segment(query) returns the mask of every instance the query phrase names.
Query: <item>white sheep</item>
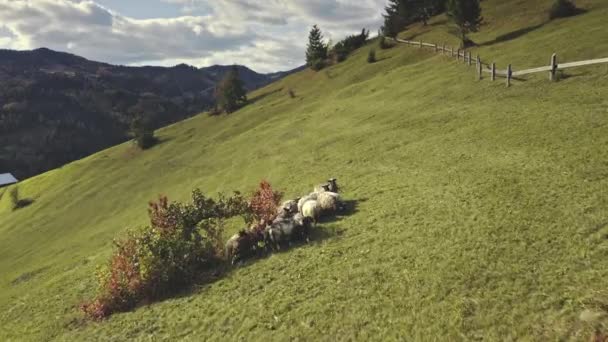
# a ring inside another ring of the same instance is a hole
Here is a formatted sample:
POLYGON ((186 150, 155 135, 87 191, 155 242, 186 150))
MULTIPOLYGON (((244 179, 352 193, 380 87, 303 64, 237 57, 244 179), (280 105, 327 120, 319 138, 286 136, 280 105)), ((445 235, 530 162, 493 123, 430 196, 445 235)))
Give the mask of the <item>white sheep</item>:
POLYGON ((297 206, 298 212, 302 213, 302 209, 304 204, 308 201, 315 200, 317 199, 319 193, 315 192, 312 192, 312 193, 299 199, 297 206))
POLYGON ((330 192, 338 193, 338 189, 337 180, 336 178, 331 178, 325 183, 323 183, 318 185, 314 187, 314 192, 320 193, 329 191, 330 192))
POLYGON ((297 204, 299 200, 299 198, 296 199, 290 200, 283 203, 281 207, 282 207, 284 211, 285 209, 292 214, 294 214, 298 212, 298 208, 297 204))
POLYGON ((330 189, 330 184, 328 183, 322 183, 324 184, 320 184, 314 187, 314 189, 313 189, 315 193, 320 193, 331 190, 330 189))
POLYGON ((319 193, 316 200, 320 208, 322 214, 332 214, 336 212, 340 207, 340 195, 336 193, 332 192, 322 192, 324 193, 319 193))
POLYGON ((321 213, 321 208, 319 204, 316 200, 309 200, 304 203, 301 212, 302 216, 311 218, 315 224, 317 223, 320 217, 321 213))

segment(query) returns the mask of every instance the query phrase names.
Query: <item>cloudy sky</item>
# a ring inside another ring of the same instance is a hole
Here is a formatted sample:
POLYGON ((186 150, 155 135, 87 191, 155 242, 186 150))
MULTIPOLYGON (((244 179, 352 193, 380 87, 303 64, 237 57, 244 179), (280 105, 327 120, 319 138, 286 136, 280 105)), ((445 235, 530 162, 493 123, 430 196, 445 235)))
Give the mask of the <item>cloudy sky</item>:
POLYGON ((0 0, 0 48, 24 50, 44 47, 73 53, 92 59, 116 64, 137 65, 160 65, 171 66, 182 62, 200 67, 215 64, 244 64, 260 72, 267 72, 291 69, 304 63, 304 50, 309 29, 314 24, 320 25, 326 37, 337 41, 347 34, 359 32, 364 26, 375 33, 381 24, 381 12, 386 0, 23 0, 0 0))

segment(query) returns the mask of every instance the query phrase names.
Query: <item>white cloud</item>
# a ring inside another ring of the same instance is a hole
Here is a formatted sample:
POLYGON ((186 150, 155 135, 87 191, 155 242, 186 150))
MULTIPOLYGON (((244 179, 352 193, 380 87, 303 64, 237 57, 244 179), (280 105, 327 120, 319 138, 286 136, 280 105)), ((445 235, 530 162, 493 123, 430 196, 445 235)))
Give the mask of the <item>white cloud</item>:
MULTIPOLYGON (((233 63, 245 64, 259 71, 274 71, 303 65, 304 53, 308 31, 312 24, 319 24, 329 37, 335 40, 366 27, 374 30, 379 27, 384 0, 161 0, 180 5, 184 14, 178 17, 170 18, 135 19, 122 15, 91 0, 0 0, 0 48, 25 49, 44 47, 72 52, 91 59, 120 64, 146 64, 169 65, 185 63, 201 66, 216 63, 226 64, 233 63)), ((150 6, 154 6, 158 0, 150 0, 150 6)))

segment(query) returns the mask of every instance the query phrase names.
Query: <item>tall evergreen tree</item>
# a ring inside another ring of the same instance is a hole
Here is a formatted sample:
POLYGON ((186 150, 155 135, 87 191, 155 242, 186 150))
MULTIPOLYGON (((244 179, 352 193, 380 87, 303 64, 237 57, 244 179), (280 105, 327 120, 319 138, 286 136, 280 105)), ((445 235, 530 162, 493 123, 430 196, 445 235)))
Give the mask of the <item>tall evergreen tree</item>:
POLYGON ((319 67, 327 57, 328 51, 328 47, 323 41, 323 37, 322 33, 320 29, 317 25, 314 25, 309 34, 309 41, 307 46, 306 57, 306 62, 308 66, 314 69, 320 69, 319 67))
POLYGON ((239 76, 238 67, 233 66, 216 88, 215 94, 217 105, 223 110, 228 113, 232 113, 246 103, 247 99, 246 92, 242 81, 239 76))
POLYGON ((481 13, 480 0, 448 0, 447 5, 447 15, 459 29, 463 47, 469 46, 473 44, 467 37, 468 33, 478 31, 483 19, 481 13))
POLYGON ((404 7, 401 0, 389 0, 389 4, 385 8, 385 14, 383 14, 384 20, 384 24, 381 29, 385 36, 395 38, 400 31, 405 27, 404 22, 403 13, 404 7))

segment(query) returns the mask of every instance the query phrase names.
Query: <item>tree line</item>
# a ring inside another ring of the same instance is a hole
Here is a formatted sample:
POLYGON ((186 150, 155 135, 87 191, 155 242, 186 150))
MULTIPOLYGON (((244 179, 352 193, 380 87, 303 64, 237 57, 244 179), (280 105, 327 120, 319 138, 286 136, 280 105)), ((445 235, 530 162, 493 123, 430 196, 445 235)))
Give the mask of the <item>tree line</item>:
MULTIPOLYGON (((386 43, 384 37, 394 38, 401 32, 405 30, 412 24, 421 23, 426 26, 431 17, 445 13, 452 25, 456 27, 462 47, 469 47, 476 44, 467 36, 473 32, 477 32, 483 24, 482 9, 480 3, 484 0, 388 0, 388 4, 384 8, 383 18, 384 22, 380 30, 379 45, 381 49, 389 48, 390 44, 386 43)), ((369 31, 363 29, 361 35, 352 35, 332 46, 330 42, 325 43, 321 29, 315 24, 309 34, 306 55, 306 62, 309 67, 317 71, 329 64, 343 61, 351 52, 365 44, 369 36, 369 31)), ((571 0, 555 0, 549 11, 549 18, 552 19, 576 15, 584 11, 577 8, 571 0)), ((371 50, 368 57, 368 62, 373 63, 375 59, 375 51, 371 50)))
POLYGON ((468 39, 467 35, 471 32, 477 32, 483 20, 481 13, 480 0, 389 0, 389 4, 385 7, 384 20, 384 24, 381 29, 383 35, 390 37, 396 37, 398 33, 406 29, 410 25, 421 21, 426 26, 430 17, 445 12, 454 25, 458 28, 463 47, 471 46, 474 43, 468 39))

